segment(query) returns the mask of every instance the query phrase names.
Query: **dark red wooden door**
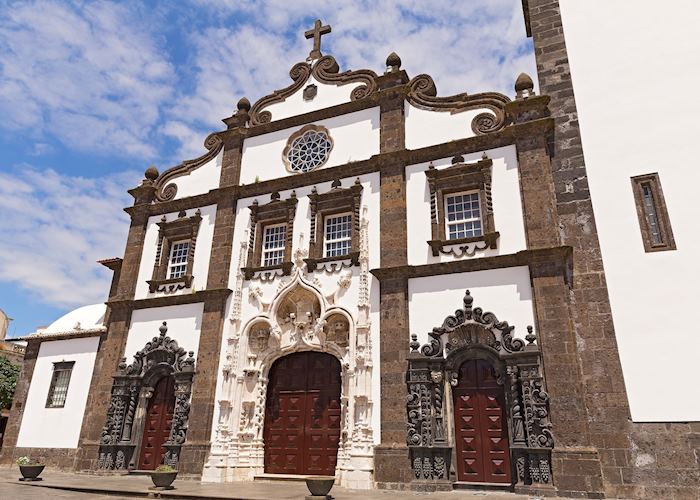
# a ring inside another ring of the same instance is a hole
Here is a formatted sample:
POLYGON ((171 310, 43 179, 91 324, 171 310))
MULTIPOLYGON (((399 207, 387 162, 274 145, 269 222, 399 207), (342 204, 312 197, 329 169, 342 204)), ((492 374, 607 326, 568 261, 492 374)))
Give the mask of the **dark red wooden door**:
POLYGON ((166 452, 162 445, 168 440, 171 428, 175 404, 174 385, 174 377, 170 376, 161 378, 154 389, 154 393, 149 402, 145 423, 138 468, 142 470, 152 470, 163 463, 163 458, 166 452))
POLYGON ((470 360, 463 363, 460 368, 458 386, 453 388, 453 404, 455 416, 457 470, 459 481, 491 483, 511 483, 511 471, 508 436, 503 387, 497 383, 493 367, 489 362, 482 360, 470 360))
POLYGON ((265 417, 264 439, 265 445, 265 469, 266 473, 293 474, 334 475, 340 436, 341 410, 340 399, 341 385, 340 362, 331 355, 313 352, 291 354, 276 361, 270 371, 265 417))

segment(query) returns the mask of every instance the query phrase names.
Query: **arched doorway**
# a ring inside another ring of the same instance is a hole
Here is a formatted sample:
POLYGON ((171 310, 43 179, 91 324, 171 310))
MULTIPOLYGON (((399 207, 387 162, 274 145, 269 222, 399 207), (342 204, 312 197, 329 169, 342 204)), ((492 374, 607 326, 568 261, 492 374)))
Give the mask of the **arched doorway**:
POLYGON ((482 359, 470 359, 463 362, 459 368, 457 385, 452 389, 455 429, 457 477, 459 481, 482 483, 511 483, 511 469, 504 387, 498 383, 494 368, 490 362, 482 359))
POLYGON ((317 352, 302 352, 288 355, 276 361, 270 369, 266 404, 264 434, 265 452, 265 473, 290 474, 335 475, 335 470, 341 430, 341 369, 339 361, 329 354, 317 352))
POLYGON ((163 445, 169 440, 175 406, 175 379, 173 375, 162 377, 155 386, 153 395, 149 402, 145 419, 138 469, 143 470, 153 470, 162 463, 167 451, 163 445))

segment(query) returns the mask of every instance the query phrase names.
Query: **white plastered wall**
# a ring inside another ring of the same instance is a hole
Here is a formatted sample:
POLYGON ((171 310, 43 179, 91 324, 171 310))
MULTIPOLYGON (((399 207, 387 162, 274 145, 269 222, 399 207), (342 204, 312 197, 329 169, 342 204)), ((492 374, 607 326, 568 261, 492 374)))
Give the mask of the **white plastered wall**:
POLYGON ((350 84, 339 86, 320 83, 312 76, 299 90, 280 103, 273 104, 265 108, 265 111, 271 112, 273 121, 299 115, 313 111, 326 108, 345 103, 350 101, 352 91, 360 85, 360 83, 350 84), (308 86, 313 84, 317 86, 317 94, 312 100, 304 100, 303 95, 303 90, 308 86))
POLYGON ((526 326, 535 326, 534 312, 529 270, 527 265, 507 268, 441 275, 409 279, 408 286, 409 308, 409 326, 411 334, 416 334, 421 346, 429 339, 428 334, 434 327, 441 326, 444 319, 463 307, 463 300, 466 289, 470 290, 474 308, 480 307, 485 311, 494 313, 499 321, 507 321, 509 325, 514 326, 513 336, 523 338, 527 333, 526 326))
POLYGON ((159 329, 163 321, 167 321, 167 336, 177 341, 179 346, 188 352, 192 351, 196 360, 200 336, 203 310, 203 302, 196 303, 135 310, 132 314, 131 322, 124 353, 127 364, 132 363, 134 354, 145 347, 146 343, 159 336, 159 329))
MULTIPOLYGON (((328 160, 321 168, 326 168, 356 161, 365 160, 379 153, 379 108, 376 107, 314 122, 315 125, 321 125, 327 128, 334 144, 328 160)), ((282 154, 289 137, 305 125, 298 126, 249 138, 244 141, 241 170, 241 184, 249 184, 296 174, 287 170, 282 160, 282 154)))
POLYGON ((174 199, 179 199, 206 193, 219 187, 220 174, 223 156, 223 148, 219 154, 187 175, 180 176, 171 181, 177 186, 177 192, 174 199))
MULTIPOLYGON (((465 256, 458 258, 453 255, 434 256, 427 242, 432 239, 431 229, 430 192, 425 172, 428 168, 428 162, 406 167, 406 177, 408 253, 408 265, 415 265, 509 254, 526 249, 526 243, 521 198, 516 149, 514 145, 501 148, 485 151, 493 161, 492 172, 492 194, 495 228, 500 234, 497 249, 477 250, 473 256, 465 256)), ((451 157, 432 162, 436 169, 442 169, 451 166, 451 157)), ((464 155, 465 162, 475 162, 481 158, 482 152, 464 155)))
POLYGON ((405 141, 407 149, 416 149, 475 136, 471 126, 473 118, 480 113, 493 113, 486 109, 478 109, 455 113, 434 111, 417 108, 406 102, 405 107, 405 141))
POLYGON ((77 448, 92 375, 99 343, 99 336, 82 338, 50 341, 46 341, 41 344, 34 369, 17 441, 17 447, 54 448, 77 448), (74 362, 64 408, 49 408, 45 407, 53 373, 54 362, 74 362))
MULTIPOLYGON (((191 288, 170 292, 162 292, 150 293, 147 281, 151 279, 157 251, 159 231, 158 223, 163 215, 149 217, 145 238, 142 257, 140 264, 135 294, 135 300, 156 296, 185 294, 190 293, 194 290, 202 290, 206 287, 216 214, 216 205, 201 207, 201 220, 195 245, 195 251, 193 267, 193 283, 191 288)), ((165 214, 168 222, 178 219, 178 212, 165 214)), ((197 209, 188 209, 185 217, 190 217, 194 215, 197 209)), ((165 254, 162 258, 169 258, 165 254)))
POLYGON ((700 48, 697 28, 700 24, 700 7, 692 0, 677 0, 659 8, 659 3, 646 0, 631 3, 623 0, 561 0, 561 11, 579 117, 584 153, 619 349, 633 421, 700 421, 700 403, 694 398, 697 360, 695 353, 696 331, 690 325, 700 297, 697 285, 700 281, 700 233, 698 229, 697 188, 700 183, 700 170, 697 160, 697 118, 700 114, 700 102, 696 97, 700 71, 697 61, 700 48), (677 247, 676 251, 644 253, 630 177, 655 172, 659 174, 677 247), (595 28, 595 36, 591 38, 591 26, 595 28))

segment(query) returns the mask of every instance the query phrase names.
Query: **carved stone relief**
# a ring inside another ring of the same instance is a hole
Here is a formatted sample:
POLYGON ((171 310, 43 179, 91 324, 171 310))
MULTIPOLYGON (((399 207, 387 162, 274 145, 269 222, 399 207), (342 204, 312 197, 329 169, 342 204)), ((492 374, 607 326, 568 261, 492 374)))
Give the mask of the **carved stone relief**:
POLYGON ((525 341, 513 336, 514 327, 478 307, 473 307, 473 300, 468 289, 463 300, 464 306, 443 321, 442 325, 429 332, 429 341, 421 347, 414 334, 410 343, 411 352, 408 357, 409 366, 406 378, 408 393, 406 405, 407 419, 407 443, 410 451, 411 467, 416 480, 433 481, 449 481, 443 470, 449 471, 453 443, 446 427, 452 416, 446 413, 443 403, 458 381, 457 377, 461 364, 466 360, 479 357, 488 359, 494 367, 498 383, 504 387, 510 442, 511 460, 518 485, 551 485, 551 452, 554 442, 549 415, 549 397, 546 392, 539 348, 535 343, 536 337, 529 326, 525 341))

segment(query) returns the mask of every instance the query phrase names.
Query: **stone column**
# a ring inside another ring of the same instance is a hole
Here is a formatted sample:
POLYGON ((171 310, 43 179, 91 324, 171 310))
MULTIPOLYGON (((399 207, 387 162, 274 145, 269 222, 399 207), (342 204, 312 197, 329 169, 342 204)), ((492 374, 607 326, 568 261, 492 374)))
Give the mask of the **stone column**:
MULTIPOLYGON (((530 273, 537 319, 538 341, 542 354, 545 381, 550 398, 550 414, 556 443, 552 455, 553 481, 559 492, 597 494, 602 493, 602 477, 600 459, 596 448, 592 446, 584 397, 581 364, 577 354, 577 347, 569 288, 565 280, 570 263, 564 262, 530 262, 530 273)), ((562 245, 549 146, 555 121, 548 117, 549 96, 534 96, 533 81, 523 73, 516 82, 516 99, 506 106, 506 112, 513 123, 526 125, 517 129, 515 140, 518 156, 519 174, 528 249, 556 248, 562 245)))
MULTIPOLYGON (((374 467, 374 479, 379 487, 390 488, 410 481, 412 477, 406 440, 406 399, 405 376, 407 365, 408 343, 410 339, 408 319, 408 284, 406 276, 393 276, 380 279, 380 373, 381 443, 375 448, 374 467)), ((407 254, 405 168, 404 163, 388 162, 380 167, 380 268, 402 266, 407 264, 407 254)), ((389 153, 405 150, 405 123, 403 87, 394 87, 386 90, 380 105, 380 153, 389 153)), ((379 77, 384 79, 395 78, 394 82, 401 81, 400 72, 379 77)))

